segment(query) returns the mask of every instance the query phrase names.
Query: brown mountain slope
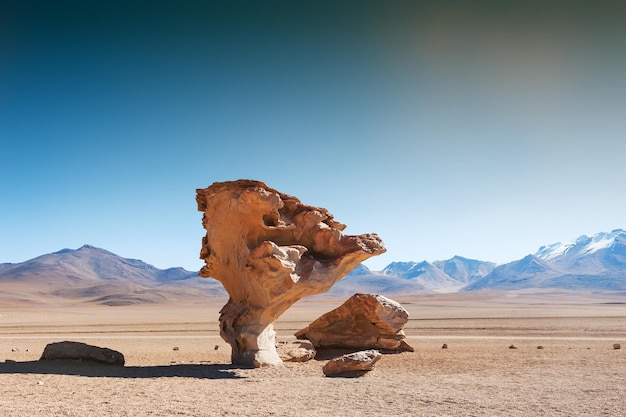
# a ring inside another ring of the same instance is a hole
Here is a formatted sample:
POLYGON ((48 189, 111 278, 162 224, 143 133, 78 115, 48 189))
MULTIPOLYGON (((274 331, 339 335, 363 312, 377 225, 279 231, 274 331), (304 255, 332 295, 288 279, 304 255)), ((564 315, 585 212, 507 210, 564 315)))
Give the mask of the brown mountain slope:
POLYGON ((201 302, 208 297, 223 296, 225 292, 218 281, 198 277, 197 273, 178 268, 162 270, 138 260, 124 258, 102 249, 87 245, 76 250, 66 249, 53 253, 40 256, 31 260, 15 264, 3 264, 0 268, 0 301, 33 302, 37 303, 82 302, 115 305, 122 305, 139 303, 186 302, 201 302))

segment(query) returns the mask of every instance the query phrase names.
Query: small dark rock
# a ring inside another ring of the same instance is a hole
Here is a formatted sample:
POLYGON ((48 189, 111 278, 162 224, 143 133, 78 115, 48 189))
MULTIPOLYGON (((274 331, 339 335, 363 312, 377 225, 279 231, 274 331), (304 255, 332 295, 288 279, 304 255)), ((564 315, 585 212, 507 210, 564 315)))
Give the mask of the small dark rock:
POLYGON ((51 343, 46 346, 40 360, 65 359, 89 360, 112 365, 118 365, 123 366, 125 362, 123 354, 111 349, 94 346, 79 342, 65 341, 63 342, 51 343))
POLYGON ((174 348, 173 346, 173 351, 178 351, 179 349, 178 345, 177 347, 176 345, 174 348))
POLYGON ((512 344, 512 345, 509 346, 509 349, 517 349, 517 347, 516 346, 512 344))
POLYGON ((541 345, 540 345, 536 347, 538 348, 536 349, 543 349, 545 348, 541 345))
POLYGON ((613 343, 613 348, 616 350, 621 349, 621 345, 619 343, 615 343, 614 345, 613 343))
POLYGON ((447 349, 448 347, 449 346, 445 343, 444 343, 441 348, 443 349, 447 349))
POLYGON ((215 345, 214 350, 219 350, 220 345, 219 347, 219 345, 215 345))

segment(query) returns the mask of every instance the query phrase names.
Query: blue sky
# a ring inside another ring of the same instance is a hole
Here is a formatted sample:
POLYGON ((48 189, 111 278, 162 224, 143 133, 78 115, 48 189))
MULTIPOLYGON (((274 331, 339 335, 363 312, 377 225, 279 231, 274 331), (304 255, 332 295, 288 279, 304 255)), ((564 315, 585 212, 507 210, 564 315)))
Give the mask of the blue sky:
POLYGON ((194 191, 215 182, 250 177, 310 204, 325 207, 353 234, 377 232, 389 251, 366 264, 379 270, 392 261, 447 259, 455 255, 502 263, 518 259, 549 243, 626 226, 626 115, 626 20, 623 6, 606 2, 527 2, 515 6, 494 2, 357 3, 268 3, 236 2, 227 7, 208 2, 50 2, 8 1, 0 11, 0 262, 20 262, 45 253, 90 244, 164 268, 174 266, 197 269, 202 230, 194 191))

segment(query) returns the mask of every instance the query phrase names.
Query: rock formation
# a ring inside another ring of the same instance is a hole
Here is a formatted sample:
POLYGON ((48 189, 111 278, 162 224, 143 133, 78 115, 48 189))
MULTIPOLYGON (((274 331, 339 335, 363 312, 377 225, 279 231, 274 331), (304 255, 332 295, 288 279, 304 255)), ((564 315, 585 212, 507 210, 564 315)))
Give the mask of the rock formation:
POLYGON ((310 340, 316 348, 342 348, 359 350, 364 349, 379 349, 389 351, 413 351, 412 347, 405 342, 405 334, 402 329, 408 320, 408 312, 398 303, 381 295, 365 294, 356 293, 343 304, 337 308, 321 316, 305 328, 295 333, 296 338, 310 340))
POLYGON ((230 297, 228 302, 220 312, 220 331, 222 338, 232 346, 232 363, 258 367, 283 363, 275 350, 274 321, 295 302, 303 296, 327 292, 334 283, 367 258, 385 252, 384 244, 376 234, 354 236, 342 235, 346 225, 338 223, 326 209, 302 204, 298 199, 268 187, 262 182, 249 180, 215 183, 205 189, 197 189, 198 210, 204 212, 202 223, 207 232, 202 242, 200 257, 206 262, 199 275, 220 280, 230 297))
POLYGON ((111 349, 94 346, 79 342, 66 341, 47 344, 45 348, 40 360, 63 359, 89 360, 112 365, 118 365, 123 366, 126 361, 122 353, 111 349))
POLYGON ((325 364, 322 370, 325 376, 344 376, 353 377, 360 376, 374 368, 375 363, 383 356, 377 350, 366 350, 347 354, 331 360, 325 364))
POLYGON ((277 349, 280 359, 285 362, 305 362, 316 357, 316 351, 312 344, 308 341, 296 341, 294 342, 279 342, 277 349))

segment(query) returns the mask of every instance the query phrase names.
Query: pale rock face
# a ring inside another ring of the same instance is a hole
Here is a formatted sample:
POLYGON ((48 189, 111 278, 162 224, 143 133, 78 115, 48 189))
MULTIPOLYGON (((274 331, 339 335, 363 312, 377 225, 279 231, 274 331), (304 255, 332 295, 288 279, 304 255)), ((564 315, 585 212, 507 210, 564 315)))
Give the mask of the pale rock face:
POLYGON ((316 354, 316 351, 312 344, 308 341, 297 341, 293 342, 282 342, 278 344, 277 350, 280 357, 284 362, 305 362, 315 358, 316 354))
POLYGON ((294 334, 299 339, 309 339, 316 348, 376 349, 399 352, 404 351, 413 351, 413 348, 406 343, 403 328, 409 317, 408 312, 399 303, 380 295, 357 293, 337 308, 321 316, 304 329, 294 334))
POLYGON ((322 370, 325 376, 351 376, 349 377, 361 376, 365 373, 373 369, 374 365, 382 356, 377 350, 366 350, 347 354, 331 360, 325 364, 322 370))
POLYGON ((232 346, 232 363, 257 367, 282 364, 275 345, 274 321, 295 302, 303 296, 327 292, 334 283, 367 258, 385 252, 384 244, 375 233, 356 236, 343 235, 344 225, 335 221, 326 209, 302 204, 297 198, 279 192, 258 181, 240 180, 215 183, 205 189, 197 189, 198 210, 204 212, 202 223, 207 232, 202 242, 200 257, 206 262, 199 276, 215 278, 223 284, 230 297, 220 313, 220 329, 222 338, 232 346))

